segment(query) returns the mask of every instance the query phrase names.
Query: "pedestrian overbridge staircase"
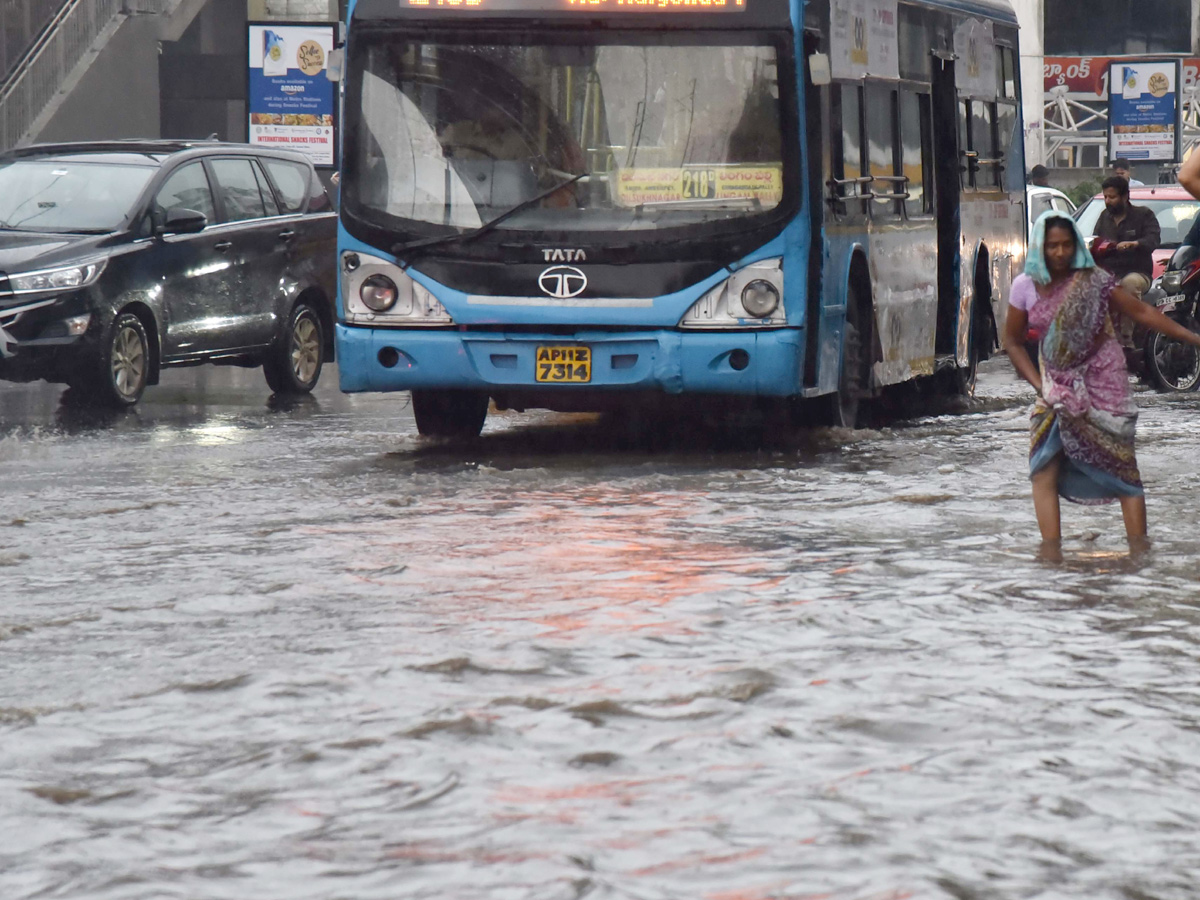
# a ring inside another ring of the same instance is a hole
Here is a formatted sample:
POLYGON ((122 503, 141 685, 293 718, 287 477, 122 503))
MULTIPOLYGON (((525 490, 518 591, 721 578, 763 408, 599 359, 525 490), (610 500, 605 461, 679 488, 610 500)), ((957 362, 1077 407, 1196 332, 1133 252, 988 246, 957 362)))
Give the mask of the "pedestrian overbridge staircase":
MULTIPOLYGON (((182 14, 189 22, 206 0, 2 0, 0 7, 0 48, 3 80, 0 84, 0 151, 30 143, 125 22, 132 16, 155 15, 170 20, 182 14)), ((147 76, 158 78, 156 72, 147 76)))

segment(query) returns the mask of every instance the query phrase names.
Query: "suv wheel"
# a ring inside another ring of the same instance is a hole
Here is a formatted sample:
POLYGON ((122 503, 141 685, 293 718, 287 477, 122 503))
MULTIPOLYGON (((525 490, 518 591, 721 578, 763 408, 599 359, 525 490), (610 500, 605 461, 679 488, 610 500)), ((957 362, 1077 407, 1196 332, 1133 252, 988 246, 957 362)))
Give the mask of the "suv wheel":
POLYGON ((107 339, 102 342, 99 358, 77 375, 69 379, 69 384, 76 390, 108 406, 127 407, 135 405, 142 395, 147 383, 150 364, 149 340, 144 326, 140 319, 132 313, 121 313, 114 321, 107 333, 107 339))
POLYGON ((486 393, 449 390, 413 390, 412 401, 418 432, 421 436, 467 439, 477 437, 481 432, 488 410, 489 398, 486 393))
POLYGON ((313 307, 305 302, 299 302, 293 309, 276 341, 269 351, 263 365, 264 375, 271 390, 278 394, 301 394, 311 392, 318 382, 324 361, 324 336, 320 319, 313 307))

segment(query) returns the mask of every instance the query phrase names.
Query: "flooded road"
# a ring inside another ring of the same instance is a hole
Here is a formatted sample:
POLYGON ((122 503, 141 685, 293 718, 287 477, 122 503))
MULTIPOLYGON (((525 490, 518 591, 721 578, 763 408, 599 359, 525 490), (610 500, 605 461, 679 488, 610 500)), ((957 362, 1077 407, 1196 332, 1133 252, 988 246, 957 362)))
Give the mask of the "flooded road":
POLYGON ((1192 898, 1200 881, 1200 479, 1200 398, 1142 394, 1139 451, 1155 547, 1145 559, 1128 559, 1118 509, 1065 507, 1066 562, 1042 564, 1025 472, 1027 392, 1002 360, 984 369, 977 401, 959 411, 929 410, 875 431, 809 431, 762 448, 707 432, 632 433, 607 419, 493 415, 480 444, 468 451, 420 442, 403 396, 340 396, 331 370, 312 400, 272 409, 257 372, 200 369, 168 374, 135 411, 103 418, 61 403, 57 387, 0 386, 0 898, 315 898, 637 898, 900 900, 904 898, 1192 898))

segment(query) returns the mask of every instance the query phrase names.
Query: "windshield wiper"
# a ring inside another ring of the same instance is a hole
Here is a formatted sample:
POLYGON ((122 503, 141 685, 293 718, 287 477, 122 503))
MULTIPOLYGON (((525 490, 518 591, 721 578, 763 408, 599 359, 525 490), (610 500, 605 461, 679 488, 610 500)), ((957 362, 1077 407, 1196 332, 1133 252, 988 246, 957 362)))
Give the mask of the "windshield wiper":
POLYGON ((393 256, 400 257, 415 250, 424 250, 437 246, 454 243, 464 243, 475 239, 487 233, 504 221, 566 187, 588 176, 588 172, 583 172, 559 183, 521 202, 475 229, 461 233, 396 244, 392 248, 393 256))

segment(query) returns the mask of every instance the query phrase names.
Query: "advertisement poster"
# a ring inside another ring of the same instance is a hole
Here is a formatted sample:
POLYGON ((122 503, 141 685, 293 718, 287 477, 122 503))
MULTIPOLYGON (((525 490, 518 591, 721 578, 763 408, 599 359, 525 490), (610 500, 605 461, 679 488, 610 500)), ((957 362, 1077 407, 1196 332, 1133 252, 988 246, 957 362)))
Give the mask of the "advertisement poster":
POLYGON ((830 55, 832 75, 836 78, 858 79, 867 75, 889 79, 899 79, 898 56, 898 24, 896 0, 833 0, 831 7, 830 55))
POLYGON ((334 25, 291 25, 271 23, 249 25, 249 87, 248 91, 249 143, 291 150, 304 154, 316 166, 335 166, 335 84, 328 80, 325 69, 329 54, 334 48, 334 25))
POLYGON ((1180 64, 1178 60, 1151 61, 1123 60, 1109 63, 1109 157, 1141 161, 1178 162, 1180 146, 1180 64))

